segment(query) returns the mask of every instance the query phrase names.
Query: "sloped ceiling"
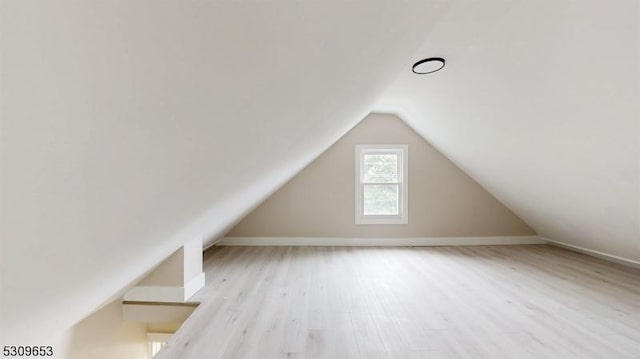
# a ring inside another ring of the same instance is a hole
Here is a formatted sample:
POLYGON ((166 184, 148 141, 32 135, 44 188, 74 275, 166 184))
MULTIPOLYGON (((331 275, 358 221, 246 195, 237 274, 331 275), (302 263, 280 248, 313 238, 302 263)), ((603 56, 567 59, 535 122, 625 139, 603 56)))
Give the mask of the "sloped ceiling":
POLYGON ((405 69, 379 99, 376 108, 399 113, 408 123, 529 224, 541 235, 553 240, 638 261, 640 256, 640 3, 635 0, 610 1, 509 1, 498 7, 487 6, 484 2, 457 4, 412 55, 414 60, 429 56, 444 56, 447 60, 446 69, 433 75, 418 76, 405 69))
POLYGON ((538 231, 551 238, 639 260, 638 55, 638 6, 636 0, 597 1, 449 1, 252 2, 218 1, 21 1, 1 2, 1 70, 0 209, 2 294, 0 334, 6 343, 32 343, 63 330, 91 312, 193 236, 217 237, 341 136, 375 106, 401 110, 406 121, 538 231), (444 72, 422 78, 407 72, 412 61, 437 54, 449 59, 444 72))
POLYGON ((381 91, 405 65, 406 53, 411 53, 447 7, 438 2, 352 1, 348 2, 126 1, 24 1, 2 1, 1 17, 2 95, 1 161, 2 299, 1 324, 3 343, 43 343, 41 338, 62 332, 124 288, 187 240, 199 235, 209 239, 221 233, 364 117, 381 91))

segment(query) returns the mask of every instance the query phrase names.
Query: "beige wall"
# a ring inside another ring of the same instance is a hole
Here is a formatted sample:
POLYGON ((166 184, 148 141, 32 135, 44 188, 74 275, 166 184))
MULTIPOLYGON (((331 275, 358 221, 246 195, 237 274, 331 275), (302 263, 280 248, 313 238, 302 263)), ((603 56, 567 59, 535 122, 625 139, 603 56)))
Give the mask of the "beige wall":
POLYGON ((536 234, 531 228, 399 119, 394 115, 371 114, 295 177, 245 218, 226 235, 230 237, 439 237, 529 235, 536 234), (359 144, 409 144, 409 225, 354 225, 354 190, 355 172, 354 145, 359 144))
POLYGON ((110 359, 114 358, 129 359, 147 359, 147 341, 146 337, 147 327, 145 323, 126 322, 122 320, 122 299, 117 299, 86 318, 71 328, 66 334, 66 345, 57 345, 56 358, 75 359, 110 359))

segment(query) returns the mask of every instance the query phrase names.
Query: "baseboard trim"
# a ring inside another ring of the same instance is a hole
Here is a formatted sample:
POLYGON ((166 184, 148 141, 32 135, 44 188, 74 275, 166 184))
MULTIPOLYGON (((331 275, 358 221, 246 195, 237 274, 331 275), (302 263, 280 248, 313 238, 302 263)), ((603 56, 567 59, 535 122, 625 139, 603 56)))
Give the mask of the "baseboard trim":
POLYGON ((588 249, 583 247, 577 246, 554 240, 549 239, 544 237, 539 237, 543 240, 550 245, 559 247, 584 254, 620 264, 631 267, 640 269, 640 262, 633 260, 617 256, 594 250, 588 249))
POLYGON ((223 238, 218 238, 206 244, 203 248, 203 252, 205 252, 211 248, 216 246, 222 239, 223 238))
POLYGON ((123 301, 152 302, 162 302, 167 303, 185 302, 205 285, 205 273, 201 272, 183 286, 136 286, 130 289, 123 297, 123 301))
POLYGON ((216 243, 217 246, 360 246, 364 247, 371 246, 465 246, 488 245, 509 245, 532 244, 545 244, 546 242, 537 236, 499 236, 495 237, 432 237, 410 238, 353 238, 291 237, 225 237, 216 243))
POLYGON ((142 303, 132 304, 129 302, 123 302, 122 307, 122 319, 127 322, 150 323, 182 323, 187 319, 196 308, 196 306, 190 305, 177 305, 173 303, 147 303, 149 304, 142 303))

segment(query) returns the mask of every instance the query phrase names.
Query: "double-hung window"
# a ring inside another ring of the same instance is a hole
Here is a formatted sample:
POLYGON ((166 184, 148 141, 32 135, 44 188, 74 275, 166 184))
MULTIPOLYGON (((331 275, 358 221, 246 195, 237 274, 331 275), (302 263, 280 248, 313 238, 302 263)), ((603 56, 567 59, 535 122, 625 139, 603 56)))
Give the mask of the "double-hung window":
POLYGON ((356 173, 355 224, 408 224, 408 219, 408 167, 408 145, 356 145, 356 173))

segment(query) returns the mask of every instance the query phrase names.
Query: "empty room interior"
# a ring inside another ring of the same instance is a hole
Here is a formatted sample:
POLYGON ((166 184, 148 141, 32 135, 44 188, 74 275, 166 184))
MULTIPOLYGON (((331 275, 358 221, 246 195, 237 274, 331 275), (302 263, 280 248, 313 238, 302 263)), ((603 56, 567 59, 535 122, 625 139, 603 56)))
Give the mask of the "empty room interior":
POLYGON ((3 358, 136 359, 200 358, 205 359, 494 359, 640 359, 640 2, 636 0, 407 0, 297 1, 145 0, 0 0, 0 344, 3 358))

